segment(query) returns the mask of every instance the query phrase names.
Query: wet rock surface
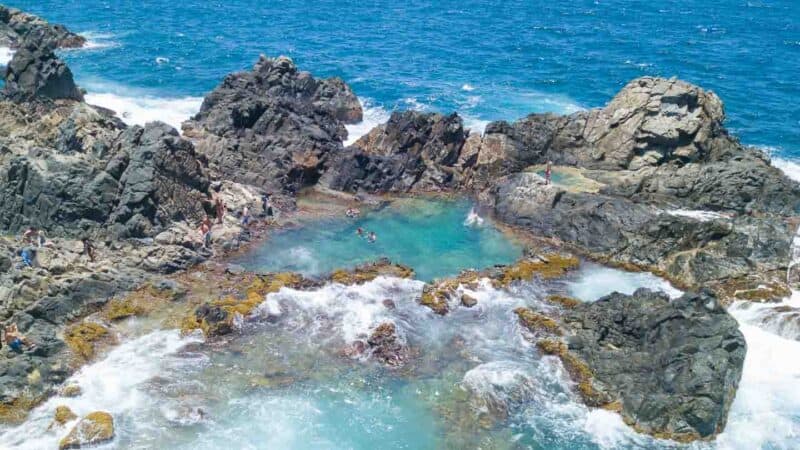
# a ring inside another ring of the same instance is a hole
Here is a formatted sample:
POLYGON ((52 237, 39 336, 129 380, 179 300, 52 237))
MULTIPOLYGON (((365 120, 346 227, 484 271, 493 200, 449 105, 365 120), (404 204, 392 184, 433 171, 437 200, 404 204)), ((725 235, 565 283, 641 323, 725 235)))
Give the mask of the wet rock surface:
POLYGON ((89 414, 80 420, 70 432, 59 442, 59 450, 80 448, 95 445, 112 440, 114 436, 114 429, 113 418, 109 413, 98 411, 89 414))
MULTIPOLYGON (((629 296, 615 293, 591 303, 584 303, 563 311, 558 321, 566 331, 564 340, 566 345, 551 341, 540 341, 540 348, 546 353, 558 355, 578 385, 579 392, 587 404, 619 411, 625 421, 639 431, 659 437, 683 441, 710 438, 723 430, 741 375, 747 347, 736 320, 729 315, 710 292, 690 293, 672 301, 664 294, 641 289, 629 296)), ((525 312, 519 315, 524 322, 531 312, 525 312)))

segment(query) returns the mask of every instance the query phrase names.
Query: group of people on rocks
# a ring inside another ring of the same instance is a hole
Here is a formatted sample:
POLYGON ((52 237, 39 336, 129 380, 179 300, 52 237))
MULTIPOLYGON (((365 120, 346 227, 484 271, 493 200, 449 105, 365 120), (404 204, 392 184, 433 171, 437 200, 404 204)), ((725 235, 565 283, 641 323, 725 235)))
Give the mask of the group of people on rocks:
MULTIPOLYGON (((212 241, 212 229, 214 224, 207 215, 204 215, 198 228, 204 248, 210 248, 212 241)), ((274 219, 275 213, 275 209, 272 204, 271 197, 271 193, 266 193, 261 196, 262 217, 268 222, 274 219)), ((228 211, 227 206, 219 194, 214 197, 214 204, 216 216, 216 224, 222 224, 225 216, 228 211)), ((249 205, 245 204, 241 211, 237 216, 243 228, 247 228, 253 221, 253 217, 249 205)))
MULTIPOLYGON (((17 252, 21 260, 19 268, 27 268, 34 267, 35 263, 37 250, 46 247, 53 247, 53 244, 47 240, 45 231, 34 226, 30 226, 21 234, 22 245, 17 252)), ((89 237, 83 237, 81 240, 83 247, 81 255, 87 256, 91 263, 95 261, 95 246, 89 237)))

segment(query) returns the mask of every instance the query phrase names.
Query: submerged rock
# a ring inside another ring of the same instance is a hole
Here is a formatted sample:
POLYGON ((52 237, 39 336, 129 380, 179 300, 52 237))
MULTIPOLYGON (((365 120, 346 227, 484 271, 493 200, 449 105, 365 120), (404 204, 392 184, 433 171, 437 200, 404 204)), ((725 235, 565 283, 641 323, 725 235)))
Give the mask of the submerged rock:
POLYGON ((80 420, 72 429, 59 443, 59 450, 71 449, 94 445, 104 442, 112 440, 114 436, 114 430, 113 417, 107 412, 98 411, 89 414, 80 420))
POLYGON ((723 431, 740 379, 747 346, 737 323, 709 292, 689 293, 671 302, 666 294, 640 289, 631 296, 615 293, 594 302, 581 304, 565 310, 558 320, 566 331, 566 344, 556 340, 539 341, 539 348, 545 353, 559 356, 575 382, 583 400, 589 405, 619 411, 625 421, 637 430, 657 437, 682 441, 710 438, 723 431))
POLYGON ((375 328, 370 335, 367 341, 371 357, 376 359, 389 366, 399 366, 407 362, 410 357, 410 351, 403 341, 398 336, 395 324, 391 322, 384 322, 375 328))

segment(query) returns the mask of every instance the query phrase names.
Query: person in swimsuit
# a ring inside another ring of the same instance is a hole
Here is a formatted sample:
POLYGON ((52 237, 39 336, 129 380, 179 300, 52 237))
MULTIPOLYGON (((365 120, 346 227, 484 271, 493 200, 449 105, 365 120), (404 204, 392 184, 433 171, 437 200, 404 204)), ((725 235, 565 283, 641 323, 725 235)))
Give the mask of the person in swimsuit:
POLYGON ((545 182, 546 186, 551 184, 552 170, 552 161, 548 161, 546 166, 545 173, 545 182))
POLYGON ((29 348, 33 348, 34 346, 27 338, 20 333, 15 322, 5 328, 5 341, 8 346, 14 351, 18 353, 22 353, 23 349, 23 345, 29 348))

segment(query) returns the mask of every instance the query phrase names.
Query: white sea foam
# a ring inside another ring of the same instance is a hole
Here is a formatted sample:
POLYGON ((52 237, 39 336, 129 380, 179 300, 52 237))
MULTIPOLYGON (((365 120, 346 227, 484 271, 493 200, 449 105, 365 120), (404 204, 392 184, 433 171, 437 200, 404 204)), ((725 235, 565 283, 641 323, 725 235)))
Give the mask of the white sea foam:
POLYGON ((592 301, 616 291, 625 294, 631 294, 636 290, 642 287, 665 292, 672 298, 678 298, 683 292, 675 288, 665 280, 648 272, 628 272, 591 263, 585 263, 578 275, 577 279, 567 282, 570 294, 583 301, 592 301))
POLYGON ((783 338, 752 325, 747 324, 747 315, 737 308, 732 308, 731 312, 740 322, 740 329, 744 335, 748 348, 738 391, 730 412, 726 429, 717 439, 717 447, 723 449, 741 449, 768 448, 783 449, 796 448, 797 440, 800 435, 800 423, 797 419, 800 408, 800 389, 796 389, 800 381, 800 342, 783 338))
POLYGON ((84 367, 67 381, 67 384, 77 384, 81 389, 81 396, 69 398, 57 396, 50 399, 32 411, 29 417, 24 423, 5 432, 0 437, 0 442, 4 443, 3 448, 32 450, 57 448, 59 439, 68 431, 72 423, 63 429, 48 431, 56 406, 63 405, 67 406, 80 417, 97 410, 108 412, 118 420, 127 414, 147 408, 153 400, 144 385, 154 377, 162 373, 166 364, 170 364, 170 357, 187 344, 193 342, 199 342, 203 339, 197 335, 182 338, 178 330, 164 330, 151 333, 125 343, 113 349, 103 360, 84 367))
POLYGON ((87 103, 104 107, 113 110, 126 123, 130 125, 142 125, 154 121, 162 121, 174 127, 180 131, 182 123, 198 112, 204 98, 198 97, 166 98, 140 95, 120 95, 112 93, 90 91, 86 96, 87 103))
POLYGON ((345 126, 348 132, 348 138, 344 143, 345 147, 351 145, 378 125, 385 123, 390 118, 390 113, 380 106, 374 106, 370 100, 360 99, 363 111, 363 120, 359 123, 345 126))
POLYGON ((475 90, 475 87, 472 85, 468 83, 466 83, 462 85, 461 89, 465 91, 470 92, 475 90))
POLYGON ((0 47, 0 66, 6 66, 11 60, 13 58, 14 52, 13 50, 7 47, 0 47))
POLYGON ((700 221, 709 221, 719 219, 724 219, 727 217, 724 215, 716 212, 703 210, 676 209, 664 211, 668 214, 675 216, 685 217, 694 219, 700 221))
POLYGON ((777 157, 772 157, 772 165, 777 168, 784 172, 786 176, 795 181, 800 182, 800 163, 795 161, 777 157))
POLYGON ((484 224, 484 220, 477 212, 473 206, 469 212, 463 223, 464 226, 473 227, 479 227, 484 224))
POLYGON ((83 47, 75 49, 66 49, 70 51, 85 50, 95 50, 116 47, 120 45, 118 42, 113 40, 114 35, 110 33, 87 31, 79 34, 85 38, 86 38, 86 42, 83 47))
POLYGON ((465 128, 470 130, 470 132, 478 133, 482 135, 484 132, 486 127, 490 122, 490 121, 477 118, 467 115, 463 115, 464 127, 465 128))

